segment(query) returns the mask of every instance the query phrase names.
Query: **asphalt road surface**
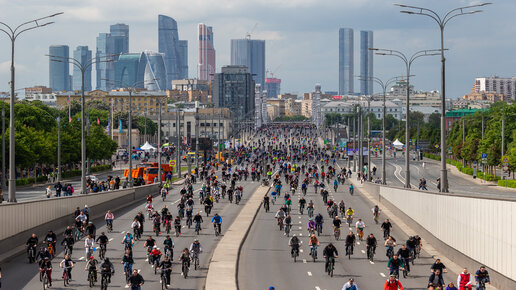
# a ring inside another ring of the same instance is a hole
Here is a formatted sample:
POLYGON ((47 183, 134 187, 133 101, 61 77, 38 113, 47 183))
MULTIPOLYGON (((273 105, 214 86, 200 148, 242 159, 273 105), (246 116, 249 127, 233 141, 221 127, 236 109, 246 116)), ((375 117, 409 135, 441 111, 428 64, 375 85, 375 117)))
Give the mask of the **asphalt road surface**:
MULTIPOLYGON (((175 244, 171 288, 176 289, 203 289, 208 267, 212 253, 221 237, 215 237, 213 227, 210 223, 212 215, 218 212, 222 217, 223 222, 222 229, 222 235, 238 214, 250 195, 258 186, 259 182, 251 182, 249 177, 247 182, 241 181, 236 184, 244 187, 243 199, 240 205, 230 204, 227 199, 215 204, 208 219, 205 213, 201 212, 204 218, 203 229, 199 236, 195 235, 194 228, 183 228, 181 237, 171 236, 175 244), (200 240, 204 252, 200 255, 200 270, 195 271, 192 266, 188 278, 184 279, 180 274, 181 265, 177 260, 180 251, 191 244, 196 237, 200 240)), ((105 230, 110 240, 107 249, 107 256, 115 266, 115 273, 108 288, 125 289, 125 279, 121 260, 123 253, 122 239, 138 211, 146 212, 144 206, 147 201, 143 200, 140 204, 115 213, 114 233, 107 233, 103 220, 94 221, 97 228, 97 234, 105 230)), ((38 266, 34 264, 29 265, 25 255, 20 255, 12 261, 2 266, 2 288, 7 289, 40 289, 43 284, 39 281, 38 266)), ((84 238, 75 244, 73 255, 73 260, 77 263, 72 272, 72 280, 70 286, 64 288, 62 278, 62 269, 58 268, 63 256, 62 247, 58 246, 58 256, 52 260, 53 271, 52 276, 54 280, 52 289, 90 289, 87 280, 87 273, 84 269, 86 264, 85 259, 84 238)), ((141 241, 136 242, 133 249, 135 263, 132 269, 138 269, 145 280, 145 285, 141 289, 161 289, 159 271, 156 276, 153 269, 146 261, 146 251, 143 239, 152 233, 152 223, 146 220, 144 227, 145 231, 141 241)), ((177 215, 177 204, 179 200, 179 191, 182 186, 175 186, 164 203, 160 198, 155 198, 153 203, 155 209, 160 209, 165 205, 172 210, 173 216, 177 215)), ((194 211, 204 211, 204 206, 198 206, 198 192, 201 186, 199 181, 194 187, 195 204, 194 211)), ((161 250, 163 250, 163 242, 166 236, 162 234, 157 238, 153 236, 161 250)), ((96 287, 100 284, 100 274, 96 287)), ((63 238, 58 237, 58 244, 63 238)), ((98 258, 97 252, 94 257, 98 258)))
MULTIPOLYGON (((302 242, 300 256, 295 264, 290 254, 289 238, 284 235, 277 225, 274 215, 280 207, 279 202, 271 206, 271 210, 268 214, 262 209, 253 225, 242 249, 238 275, 240 289, 267 289, 272 285, 279 289, 341 289, 343 285, 350 278, 354 278, 360 289, 383 289, 383 285, 389 275, 382 231, 379 224, 375 224, 372 213, 372 204, 355 191, 355 195, 351 196, 348 191, 349 181, 344 185, 340 185, 336 193, 331 185, 329 198, 339 201, 344 200, 347 207, 352 207, 355 211, 355 219, 350 229, 345 223, 341 228, 341 239, 336 241, 333 234, 333 227, 320 194, 315 194, 313 186, 309 186, 308 192, 305 198, 308 202, 313 199, 315 206, 314 214, 321 212, 324 218, 323 234, 319 238, 321 245, 318 249, 318 258, 314 264, 309 254, 308 235, 306 228, 308 217, 305 209, 304 215, 299 214, 298 200, 300 191, 293 197, 292 216, 293 222, 292 233, 299 236, 302 242), (364 236, 373 233, 378 241, 374 263, 367 260, 365 242, 358 241, 350 260, 345 254, 344 237, 351 230, 356 233, 354 223, 361 217, 366 225, 364 236), (330 278, 324 271, 324 261, 322 254, 324 247, 331 242, 335 244, 340 256, 336 260, 334 277, 330 278)), ((416 260, 407 279, 401 278, 401 282, 405 289, 426 289, 431 266, 435 259, 424 252, 424 244, 421 258, 416 260)), ((408 237, 394 224, 392 234, 399 244, 404 244, 408 237)), ((456 273, 449 273, 444 276, 445 282, 456 281, 456 273)), ((387 217, 381 214, 380 223, 387 217)), ((352 178, 357 178, 354 173, 352 178)))

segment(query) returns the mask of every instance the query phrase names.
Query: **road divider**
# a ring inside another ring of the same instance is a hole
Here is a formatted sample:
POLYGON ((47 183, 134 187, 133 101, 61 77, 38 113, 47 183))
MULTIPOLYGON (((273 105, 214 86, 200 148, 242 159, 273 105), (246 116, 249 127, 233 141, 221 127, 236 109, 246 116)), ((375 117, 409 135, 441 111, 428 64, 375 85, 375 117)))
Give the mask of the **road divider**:
POLYGON ((239 289, 238 284, 238 262, 242 246, 245 241, 249 231, 261 207, 263 197, 270 190, 270 186, 260 186, 249 198, 240 212, 226 231, 217 245, 212 256, 209 267, 206 280, 205 290, 235 290, 239 289))

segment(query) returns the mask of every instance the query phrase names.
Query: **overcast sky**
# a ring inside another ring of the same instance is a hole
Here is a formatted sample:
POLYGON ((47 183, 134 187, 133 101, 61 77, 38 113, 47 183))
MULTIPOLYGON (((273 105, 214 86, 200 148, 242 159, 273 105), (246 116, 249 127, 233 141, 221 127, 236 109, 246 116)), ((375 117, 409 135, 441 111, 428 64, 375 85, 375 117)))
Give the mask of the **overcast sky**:
MULTIPOLYGON (((323 91, 338 91, 338 28, 349 27, 355 29, 355 75, 360 74, 359 30, 374 30, 374 47, 402 50, 408 54, 418 50, 439 48, 440 43, 438 26, 430 18, 401 14, 390 0, 160 0, 28 0, 22 1, 0 0, 0 21, 13 25, 61 11, 66 13, 55 18, 55 24, 22 34, 16 43, 17 89, 39 84, 48 86, 48 46, 56 44, 70 45, 70 55, 77 45, 88 45, 94 53, 98 32, 109 32, 109 24, 126 23, 130 28, 130 51, 157 50, 158 29, 157 22, 159 13, 175 18, 178 23, 180 39, 189 40, 189 77, 197 77, 197 23, 204 23, 213 27, 217 69, 230 63, 230 39, 242 38, 257 24, 251 38, 266 40, 266 67, 282 80, 282 92, 302 93, 312 91, 316 83, 321 83, 323 91)), ((445 30, 445 46, 450 49, 447 53, 447 97, 457 98, 470 92, 475 77, 494 75, 509 77, 515 76, 516 58, 511 53, 515 51, 516 40, 514 36, 516 0, 493 0, 494 4, 483 8, 483 13, 458 17, 451 21, 445 30)), ((412 73, 417 76, 412 81, 417 90, 440 90, 440 57, 427 57, 418 60, 413 64, 412 73)), ((383 78, 404 74, 404 67, 398 58, 384 56, 374 56, 374 75, 383 78)), ((427 7, 441 12, 480 1, 472 0, 405 0, 398 3, 427 7)), ((8 91, 10 56, 10 44, 7 36, 0 34, 0 91, 8 91)), ((360 89, 358 79, 355 83, 355 91, 360 89)), ((92 80, 95 87, 94 71, 92 80)))

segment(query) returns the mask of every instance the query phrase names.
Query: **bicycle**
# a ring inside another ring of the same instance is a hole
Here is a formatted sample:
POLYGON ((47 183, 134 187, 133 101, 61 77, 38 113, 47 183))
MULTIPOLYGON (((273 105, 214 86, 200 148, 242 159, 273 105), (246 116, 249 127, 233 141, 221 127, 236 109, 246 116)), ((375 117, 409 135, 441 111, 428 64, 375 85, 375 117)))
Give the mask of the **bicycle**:
POLYGON ((395 278, 398 279, 399 279, 399 268, 391 268, 393 267, 389 268, 390 269, 392 273, 391 275, 395 275, 395 278))
POLYGON ((334 265, 335 262, 334 257, 329 257, 328 259, 328 263, 327 272, 330 277, 333 277, 334 265))
POLYGON ((101 279, 101 289, 107 289, 109 282, 108 274, 107 273, 103 273, 101 279))
POLYGON ((404 268, 402 268, 403 279, 404 277, 405 279, 408 275, 408 272, 405 266, 404 268))
POLYGON ((394 248, 392 247, 388 247, 387 252, 386 254, 389 259, 393 257, 394 253, 394 248))
POLYGON ((336 227, 334 227, 334 235, 336 240, 338 241, 340 239, 340 235, 341 233, 340 228, 336 227))
POLYGON ((71 267, 66 267, 64 268, 63 277, 63 283, 65 287, 70 284, 70 281, 68 269, 71 269, 71 267))
POLYGON ((280 231, 283 230, 283 219, 280 217, 277 218, 277 223, 279 227, 280 231))
POLYGON ((320 236, 322 232, 322 224, 318 223, 320 224, 316 224, 316 229, 318 236, 320 236))
POLYGON ((200 222, 196 222, 195 229, 196 235, 199 235, 199 233, 201 229, 201 227, 200 222))
POLYGON ((125 280, 127 284, 128 282, 132 272, 132 265, 126 262, 124 264, 124 268, 125 280))
POLYGON ((170 221, 166 221, 165 223, 165 227, 167 235, 170 233, 171 227, 171 223, 170 221))
POLYGON ((156 234, 156 236, 159 236, 160 232, 160 226, 159 224, 155 224, 154 227, 154 231, 156 234))
POLYGON ((371 261, 369 262, 374 262, 374 260, 375 248, 371 246, 369 246, 367 250, 367 258, 371 261))
POLYGON ((220 234, 220 232, 219 225, 221 225, 216 223, 214 224, 215 236, 219 236, 220 234))
POLYGON ((315 262, 317 258, 317 246, 311 246, 310 254, 313 260, 313 262, 315 262))
POLYGON ((351 259, 351 257, 353 250, 353 245, 346 245, 346 254, 348 257, 348 259, 351 259))
POLYGON ((100 244, 99 259, 104 260, 107 249, 107 245, 105 244, 100 244))
POLYGON ((478 289, 481 290, 485 290, 486 288, 485 284, 486 284, 485 278, 480 278, 478 282, 478 289))
POLYGON ((179 237, 181 230, 181 226, 179 225, 175 225, 175 236, 178 237, 179 237))
POLYGON ((353 216, 348 216, 347 219, 347 223, 350 228, 353 221, 353 216))
POLYGON ((183 261, 182 264, 182 272, 184 279, 186 279, 188 275, 189 266, 188 265, 187 261, 183 261))
POLYGON ((156 276, 157 272, 157 269, 159 265, 159 256, 155 258, 153 258, 153 263, 154 273, 156 276))
POLYGON ((89 287, 93 287, 94 286, 96 277, 95 272, 93 269, 90 269, 88 273, 88 277, 87 279, 89 283, 89 287))
POLYGON ((133 232, 134 234, 134 239, 136 240, 140 240, 141 236, 141 232, 138 228, 134 228, 133 232))
POLYGON ((298 246, 294 247, 293 245, 292 253, 292 257, 294 260, 295 263, 297 260, 298 255, 299 257, 299 250, 298 246))
POLYGON ((309 218, 313 218, 314 212, 314 211, 313 207, 309 207, 307 210, 309 218))
POLYGON ((190 230, 192 223, 192 216, 187 216, 186 224, 190 230))
POLYGON ((304 206, 302 205, 299 206, 299 211, 302 216, 304 211, 304 206))
POLYGON ((194 270, 198 270, 199 268, 199 262, 198 253, 194 251, 192 253, 192 259, 194 266, 194 270))
POLYGON ((27 254, 28 256, 29 264, 34 263, 35 261, 35 247, 29 245, 27 254))
POLYGON ((287 237, 289 237, 290 231, 290 230, 292 226, 291 224, 286 224, 284 228, 284 231, 287 237))
POLYGON ((47 289, 50 288, 50 284, 47 273, 47 268, 44 268, 42 273, 40 273, 40 280, 41 280, 43 285, 43 289, 47 289))
POLYGON ((113 227, 112 220, 111 222, 107 222, 107 227, 108 233, 111 233, 113 231, 113 227))
POLYGON ((170 282, 167 278, 167 271, 170 271, 167 269, 162 269, 161 272, 161 281, 160 281, 162 285, 162 289, 168 289, 168 284, 169 286, 170 282))
POLYGON ((364 236, 363 229, 361 228, 357 228, 357 234, 359 238, 360 241, 364 240, 363 239, 363 234, 364 236))
POLYGON ((375 212, 374 215, 374 220, 377 225, 379 222, 379 212, 375 212))

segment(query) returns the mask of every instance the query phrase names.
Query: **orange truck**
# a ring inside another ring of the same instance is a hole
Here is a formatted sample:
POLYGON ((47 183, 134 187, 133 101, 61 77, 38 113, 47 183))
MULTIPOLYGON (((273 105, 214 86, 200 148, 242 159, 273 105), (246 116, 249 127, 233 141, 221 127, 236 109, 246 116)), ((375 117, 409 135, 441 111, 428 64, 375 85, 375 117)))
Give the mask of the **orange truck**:
MULTIPOLYGON (((145 184, 152 184, 154 180, 158 175, 158 162, 150 163, 152 162, 146 162, 138 165, 137 164, 137 168, 132 170, 132 178, 135 179, 142 177, 144 180, 145 184)), ((172 171, 173 168, 167 164, 161 164, 162 172, 162 180, 166 179, 165 178, 165 172, 172 171)), ((124 177, 128 177, 129 171, 128 169, 124 169, 124 177)))

